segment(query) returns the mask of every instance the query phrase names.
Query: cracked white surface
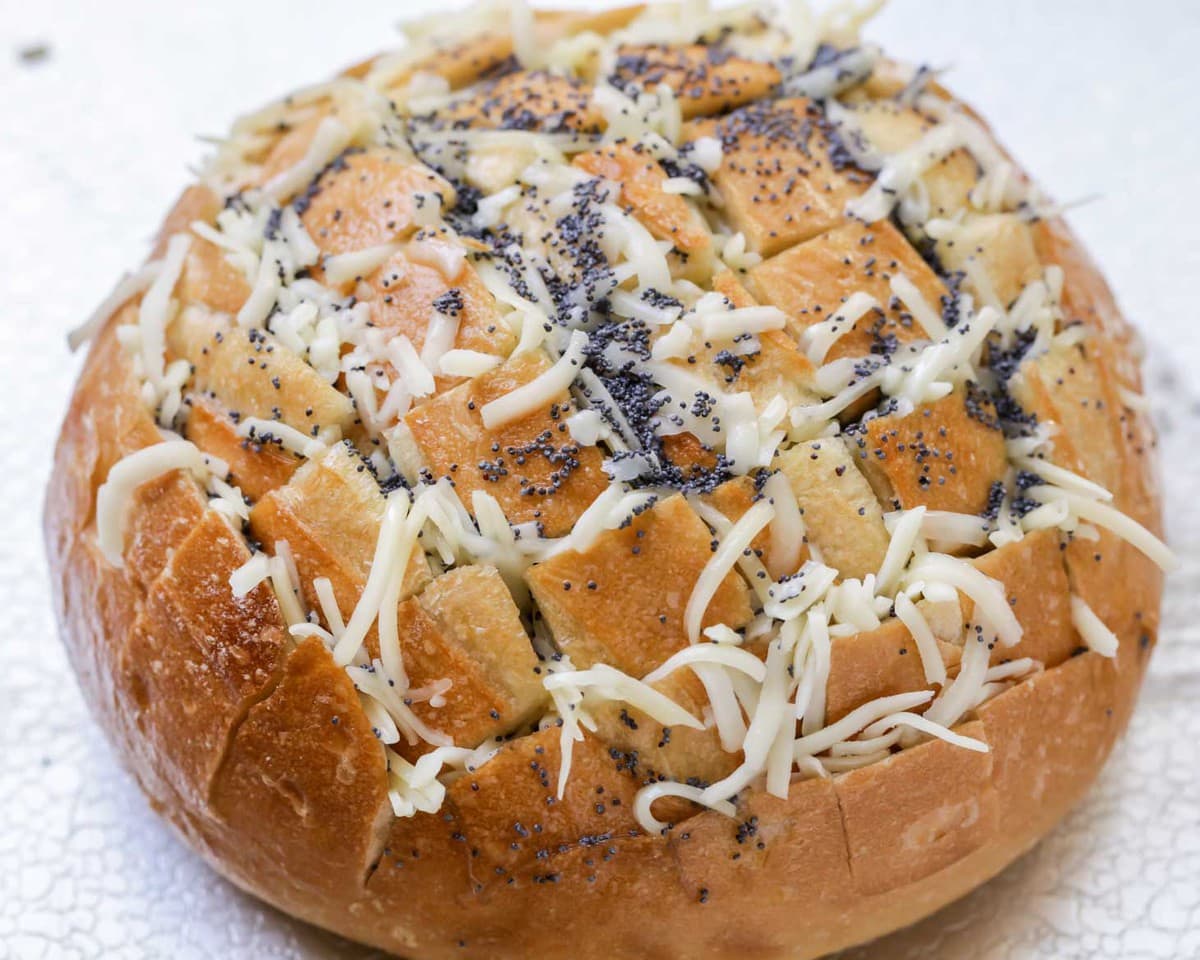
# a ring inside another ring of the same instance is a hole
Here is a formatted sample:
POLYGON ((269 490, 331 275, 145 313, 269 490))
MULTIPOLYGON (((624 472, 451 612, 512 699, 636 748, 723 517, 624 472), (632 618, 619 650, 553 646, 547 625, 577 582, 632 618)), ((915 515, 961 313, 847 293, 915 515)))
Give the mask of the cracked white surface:
MULTIPOLYGON (((0 0, 0 406, 10 426, 0 447, 0 605, 6 624, 0 647, 0 958, 361 958, 372 955, 263 908, 210 873, 155 818, 86 715, 51 620, 38 518, 52 439, 76 366, 65 354, 63 336, 144 253, 144 242, 184 181, 184 166, 200 155, 191 133, 222 130, 235 113, 393 42, 393 21, 433 2, 360 3, 353 22, 334 14, 329 0, 208 0, 203 4, 0 0), (17 51, 38 41, 51 45, 49 60, 24 65, 17 51)), ((1200 507, 1192 485, 1200 476, 1200 384, 1191 369, 1197 351, 1200 197, 1194 183, 1200 151, 1193 96, 1200 87, 1200 9, 1191 3, 1009 0, 953 5, 924 0, 895 0, 871 32, 896 53, 954 67, 948 82, 983 111, 1021 160, 1059 198, 1104 194, 1072 217, 1152 346, 1149 381, 1163 434, 1170 536, 1185 565, 1169 584, 1162 636, 1131 728, 1087 802, 1042 845, 991 884, 915 928, 850 956, 955 960, 1039 960, 1105 957, 1138 960, 1200 957, 1200 507)))

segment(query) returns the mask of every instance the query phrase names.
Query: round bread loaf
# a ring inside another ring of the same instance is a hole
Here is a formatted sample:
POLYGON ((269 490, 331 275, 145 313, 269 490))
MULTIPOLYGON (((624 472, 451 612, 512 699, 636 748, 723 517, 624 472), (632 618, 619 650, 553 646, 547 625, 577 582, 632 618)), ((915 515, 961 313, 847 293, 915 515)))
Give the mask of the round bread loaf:
POLYGON ((814 957, 909 924, 980 884, 1032 846, 1084 794, 1128 720, 1156 634, 1163 568, 1153 432, 1140 391, 1137 342, 1098 272, 1056 212, 975 115, 933 80, 859 40, 853 10, 815 16, 683 5, 579 14, 490 6, 410 28, 410 44, 243 118, 168 216, 152 253, 76 336, 93 340, 58 442, 45 522, 61 631, 91 709, 156 810, 225 877, 283 910, 357 940, 412 958, 814 957))

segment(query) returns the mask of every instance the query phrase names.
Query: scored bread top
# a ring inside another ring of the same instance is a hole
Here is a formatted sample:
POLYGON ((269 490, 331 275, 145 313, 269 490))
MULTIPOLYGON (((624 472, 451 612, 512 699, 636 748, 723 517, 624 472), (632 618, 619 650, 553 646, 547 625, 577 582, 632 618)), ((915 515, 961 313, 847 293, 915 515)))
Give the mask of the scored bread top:
MULTIPOLYGON (((243 118, 169 217, 148 266, 125 280, 92 323, 99 335, 67 427, 91 437, 76 528, 139 588, 133 632, 114 640, 171 794, 205 799, 222 823, 260 826, 263 783, 275 784, 311 856, 278 882, 316 885, 323 868, 358 878, 383 858, 393 816, 417 826, 451 811, 493 884, 612 837, 676 838, 704 808, 746 824, 747 810, 834 777, 851 857, 878 857, 871 769, 939 742, 953 777, 995 788, 987 709, 1081 654, 1113 658, 1154 628, 1156 587, 1122 598, 1109 582, 1171 562, 1159 533, 1152 445, 1129 328, 1056 212, 975 117, 922 71, 891 63, 841 21, 790 22, 743 10, 691 18, 668 6, 535 16, 479 8, 471 36, 447 41, 429 23, 411 28, 412 44, 243 118), (339 796, 340 825, 310 823, 311 794, 339 796), (302 729, 331 730, 340 764, 302 729)), ((903 859, 873 867, 867 894, 917 880, 903 859)), ((985 841, 961 831, 926 859, 932 873, 985 841)), ((1002 813, 987 807, 976 830, 992 830, 1002 813)))

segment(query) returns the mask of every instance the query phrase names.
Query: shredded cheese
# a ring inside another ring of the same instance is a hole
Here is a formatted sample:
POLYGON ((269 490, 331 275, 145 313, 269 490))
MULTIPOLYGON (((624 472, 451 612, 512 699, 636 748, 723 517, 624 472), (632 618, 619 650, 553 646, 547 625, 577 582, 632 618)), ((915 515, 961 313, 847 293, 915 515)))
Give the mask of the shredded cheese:
POLYGON ((885 718, 869 726, 862 731, 862 737, 867 738, 879 736, 890 730, 901 727, 907 727, 915 731, 935 737, 960 748, 982 753, 989 752, 989 747, 985 742, 956 733, 947 727, 929 720, 926 716, 905 712, 900 712, 885 718))
POLYGON ((467 349, 451 349, 442 354, 438 363, 439 370, 443 375, 470 378, 474 378, 496 367, 501 363, 503 358, 495 355, 467 349))
POLYGON ((282 201, 304 189, 331 162, 351 144, 351 132, 337 117, 327 116, 319 124, 305 154, 298 163, 274 176, 263 188, 264 193, 276 201, 282 201))
POLYGON ((682 667, 703 664, 712 664, 738 670, 760 683, 764 681, 767 672, 764 662, 750 652, 728 644, 716 643, 700 643, 679 651, 650 673, 643 678, 643 682, 652 684, 663 679, 682 667))
POLYGON ((141 485, 176 470, 188 471, 199 480, 207 479, 213 459, 207 457, 191 442, 184 440, 170 440, 145 447, 126 456, 114 464, 97 493, 96 506, 97 539, 102 552, 109 563, 118 568, 124 567, 124 527, 134 492, 141 485))
POLYGON ((571 335, 567 348, 556 363, 534 379, 510 392, 484 405, 480 411, 483 424, 490 431, 529 415, 539 409, 551 405, 559 395, 568 389, 574 381, 581 366, 588 340, 586 334, 581 331, 574 331, 571 335))
POLYGON ((323 264, 326 281, 337 286, 367 277, 380 267, 401 248, 397 244, 383 244, 356 251, 325 257, 323 264))
POLYGON ((959 721, 961 717, 978 703, 981 689, 986 682, 990 650, 989 645, 982 637, 968 636, 965 642, 959 672, 950 684, 944 687, 924 715, 930 720, 948 728, 959 721))
POLYGON ((381 614, 386 597, 392 590, 392 582, 403 578, 413 551, 417 546, 417 536, 425 518, 422 511, 411 509, 412 503, 406 490, 399 490, 389 495, 388 502, 366 584, 348 623, 333 652, 335 660, 341 665, 347 665, 354 659, 371 625, 381 614))
POLYGON ((909 570, 905 578, 911 583, 923 581, 950 586, 965 593, 977 606, 977 620, 984 616, 995 630, 997 638, 1004 646, 1012 646, 1020 641, 1023 631, 1008 601, 1004 586, 1001 582, 987 576, 967 561, 947 555, 931 553, 921 558, 909 570))
POLYGON ((1089 649, 1105 657, 1114 658, 1118 651, 1119 639, 1103 622, 1082 597, 1072 593, 1070 599, 1071 619, 1073 625, 1089 649))
POLYGON ((306 458, 315 459, 323 455, 327 448, 324 442, 316 437, 305 434, 295 428, 281 422, 251 417, 245 417, 239 421, 236 432, 239 436, 265 443, 276 442, 283 448, 306 458))
POLYGON ((685 609, 684 623, 689 642, 696 643, 699 639, 704 615, 722 583, 754 539, 770 522, 774 515, 774 508, 768 501, 759 501, 750 507, 722 539, 719 547, 708 560, 698 577, 685 609))
POLYGON ((895 601, 895 610, 897 618, 902 622, 914 639, 922 664, 924 675, 927 683, 945 686, 947 678, 946 667, 932 630, 916 605, 905 593, 899 593, 895 601))
POLYGON ((812 756, 820 753, 860 732, 865 727, 884 717, 928 703, 934 696, 931 691, 919 691, 874 699, 858 707, 839 720, 813 733, 798 738, 792 745, 795 757, 812 756))
POLYGON ((1178 560, 1166 545, 1142 525, 1109 505, 1058 487, 1047 485, 1040 485, 1027 490, 1027 496, 1051 504, 1060 503, 1077 517, 1095 524, 1113 533, 1137 549, 1167 573, 1177 568, 1178 560))
POLYGON ((736 817, 736 807, 726 799, 708 803, 702 799, 702 790, 698 787, 672 781, 659 781, 639 789, 635 802, 635 816, 641 828, 651 835, 665 835, 672 824, 656 819, 653 814, 653 803, 664 797, 677 797, 692 801, 731 818, 736 817))
POLYGON ((152 386, 162 389, 165 376, 166 329, 171 317, 171 296, 181 275, 191 242, 190 237, 184 232, 171 237, 161 266, 143 297, 138 313, 138 326, 140 337, 142 372, 152 386))

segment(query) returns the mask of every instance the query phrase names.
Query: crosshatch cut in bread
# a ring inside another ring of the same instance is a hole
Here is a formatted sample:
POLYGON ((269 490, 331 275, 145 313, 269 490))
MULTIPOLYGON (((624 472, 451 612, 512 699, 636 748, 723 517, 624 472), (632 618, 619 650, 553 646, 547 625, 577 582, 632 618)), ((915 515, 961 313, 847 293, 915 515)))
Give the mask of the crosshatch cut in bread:
POLYGON ((1156 634, 1165 569, 1153 432, 1141 391, 1138 339, 1054 204, 930 70, 896 63, 858 35, 865 10, 685 4, 562 13, 498 3, 408 26, 408 43, 241 118, 167 217, 146 263, 126 276, 72 341, 91 344, 58 444, 45 519, 62 635, 93 713, 156 810, 225 877, 284 911, 407 958, 812 958, 908 924, 977 886, 1032 846, 1082 797, 1128 720, 1156 634))

